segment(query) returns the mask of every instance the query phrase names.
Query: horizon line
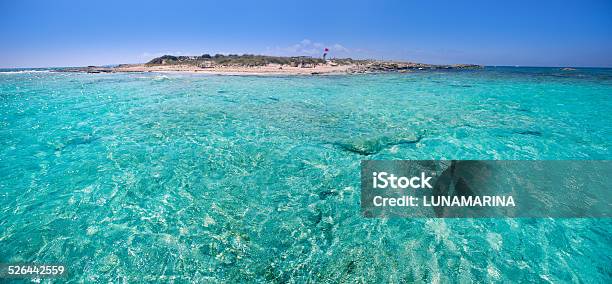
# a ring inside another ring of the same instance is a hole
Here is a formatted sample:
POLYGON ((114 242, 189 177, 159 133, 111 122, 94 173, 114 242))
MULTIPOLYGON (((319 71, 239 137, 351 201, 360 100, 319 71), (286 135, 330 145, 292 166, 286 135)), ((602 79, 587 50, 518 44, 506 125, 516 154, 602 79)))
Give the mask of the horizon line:
MULTIPOLYGON (((501 67, 524 68, 580 68, 603 69, 612 69, 612 66, 582 66, 560 65, 549 66, 539 65, 485 65, 473 63, 462 63, 440 64, 435 64, 418 62, 406 61, 402 62, 418 63, 422 64, 439 65, 449 65, 470 64, 477 65, 485 67, 501 67)), ((124 64, 147 64, 145 63, 115 63, 111 64, 94 65, 68 66, 52 66, 30 67, 10 67, 0 66, 0 69, 41 69, 64 68, 75 68, 93 66, 97 67, 101 67, 116 66, 124 64)), ((371 59, 363 59, 366 60, 370 60, 381 61, 381 60, 371 59)), ((382 60, 383 61, 399 61, 397 60, 382 60)))
MULTIPOLYGON (((612 65, 608 66, 586 66, 564 65, 507 65, 503 64, 499 65, 490 65, 475 63, 445 63, 441 64, 437 63, 430 63, 420 62, 402 59, 384 59, 362 58, 342 57, 344 58, 337 57, 329 59, 342 59, 365 60, 395 62, 413 63, 435 65, 457 65, 466 64, 477 65, 485 67, 514 67, 537 68, 594 68, 611 69, 612 65)), ((72 68, 93 66, 98 67, 118 66, 124 64, 145 64, 148 62, 139 62, 137 63, 111 63, 96 65, 81 65, 49 66, 41 66, 37 67, 33 66, 24 67, 6 66, 0 66, 0 69, 38 69, 61 68, 72 68)), ((254 54, 243 53, 241 56, 247 55, 279 57, 307 57, 314 58, 316 57, 305 55, 284 56, 276 55, 254 54)), ((200 56, 202 55, 177 55, 166 54, 154 57, 148 60, 149 61, 164 56, 172 56, 179 57, 183 56, 187 57, 200 56)), ((229 54, 221 54, 225 56, 232 55, 237 55, 239 54, 227 53, 229 54)))
MULTIPOLYGON (((110 63, 97 65, 93 64, 65 66, 46 66, 34 67, 30 66, 26 67, 18 67, 12 66, 10 67, 0 66, 0 69, 33 69, 56 68, 70 68, 94 66, 97 67, 104 67, 115 66, 125 64, 144 64, 156 58, 164 56, 187 57, 197 57, 206 54, 212 56, 220 55, 227 56, 232 55, 243 56, 247 55, 258 56, 283 57, 300 57, 319 58, 318 56, 306 55, 276 55, 248 53, 228 53, 230 52, 222 53, 202 53, 199 55, 187 55, 183 54, 179 55, 173 55, 171 52, 166 54, 158 55, 144 62, 130 63, 110 63)), ((560 65, 515 65, 517 64, 507 65, 503 64, 497 65, 488 65, 484 64, 463 62, 459 63, 431 63, 415 61, 408 59, 383 59, 383 56, 379 59, 375 58, 355 57, 355 58, 348 56, 346 57, 332 57, 328 59, 342 59, 365 60, 379 61, 396 62, 413 63, 435 65, 459 65, 464 64, 477 65, 485 67, 514 67, 537 68, 600 68, 607 69, 612 68, 612 65, 592 66, 560 65)))

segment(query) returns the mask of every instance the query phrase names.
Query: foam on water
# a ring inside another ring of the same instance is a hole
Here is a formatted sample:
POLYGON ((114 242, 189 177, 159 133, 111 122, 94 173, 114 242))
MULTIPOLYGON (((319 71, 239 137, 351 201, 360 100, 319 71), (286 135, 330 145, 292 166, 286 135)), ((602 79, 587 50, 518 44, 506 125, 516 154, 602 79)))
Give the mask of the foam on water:
POLYGON ((208 282, 237 281, 283 282, 376 282, 449 281, 610 282, 611 221, 604 219, 456 219, 363 219, 359 207, 360 159, 610 159, 612 134, 612 72, 607 69, 581 69, 574 71, 540 68, 488 68, 478 71, 307 77, 208 76, 159 74, 92 74, 46 73, 10 74, 0 78, 0 262, 47 262, 68 264, 73 282, 178 280, 208 282))
POLYGON ((17 70, 15 71, 0 71, 0 74, 5 74, 9 75, 14 74, 20 74, 37 73, 47 73, 52 71, 46 70, 17 70))

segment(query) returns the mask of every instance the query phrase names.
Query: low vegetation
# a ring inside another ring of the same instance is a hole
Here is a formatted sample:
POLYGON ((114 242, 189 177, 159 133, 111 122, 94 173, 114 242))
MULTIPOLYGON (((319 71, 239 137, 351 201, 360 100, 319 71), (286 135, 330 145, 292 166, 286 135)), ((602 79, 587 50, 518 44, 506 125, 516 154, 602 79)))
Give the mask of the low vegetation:
MULTIPOLYGON (((217 54, 213 56, 206 54, 199 56, 178 56, 166 55, 153 59, 146 64, 147 66, 162 65, 191 65, 201 67, 203 68, 215 66, 245 66, 249 67, 260 66, 264 66, 270 64, 290 65, 295 67, 308 65, 312 66, 325 63, 324 59, 301 56, 293 57, 287 57, 271 56, 246 54, 242 55, 231 54, 227 55, 217 54)), ((348 59, 343 59, 343 62, 351 62, 354 60, 348 59)))

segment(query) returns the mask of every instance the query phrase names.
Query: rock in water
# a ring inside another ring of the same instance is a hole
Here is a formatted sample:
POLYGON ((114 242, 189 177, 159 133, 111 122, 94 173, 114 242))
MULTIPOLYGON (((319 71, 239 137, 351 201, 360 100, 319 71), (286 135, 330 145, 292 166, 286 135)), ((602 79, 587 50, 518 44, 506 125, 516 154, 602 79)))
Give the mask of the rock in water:
POLYGON ((375 154, 387 148, 391 147, 395 145, 406 144, 411 144, 418 143, 422 139, 421 135, 412 135, 408 137, 398 137, 382 136, 375 138, 360 138, 347 142, 337 142, 333 144, 337 146, 344 150, 366 156, 370 155, 375 154))

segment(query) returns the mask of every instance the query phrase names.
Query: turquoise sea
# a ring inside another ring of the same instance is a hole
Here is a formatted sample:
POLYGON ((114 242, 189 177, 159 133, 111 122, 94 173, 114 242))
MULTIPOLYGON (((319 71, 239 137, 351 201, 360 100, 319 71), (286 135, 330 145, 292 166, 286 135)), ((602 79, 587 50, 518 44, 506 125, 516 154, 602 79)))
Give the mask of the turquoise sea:
POLYGON ((123 74, 92 74, 0 69, 0 263, 29 262, 66 264, 70 282, 195 282, 200 283, 257 282, 261 283, 456 282, 612 283, 612 221, 608 219, 365 219, 360 214, 360 160, 369 159, 611 160, 612 156, 612 69, 583 69, 489 67, 471 71, 422 71, 411 73, 316 76, 229 76, 143 73, 123 74))

